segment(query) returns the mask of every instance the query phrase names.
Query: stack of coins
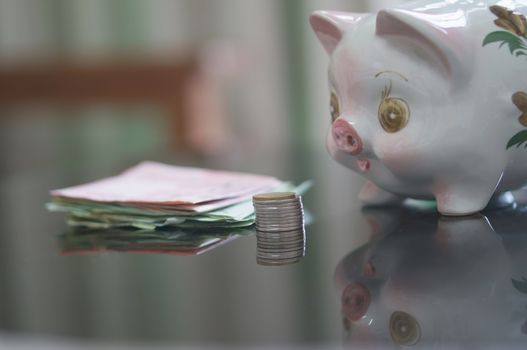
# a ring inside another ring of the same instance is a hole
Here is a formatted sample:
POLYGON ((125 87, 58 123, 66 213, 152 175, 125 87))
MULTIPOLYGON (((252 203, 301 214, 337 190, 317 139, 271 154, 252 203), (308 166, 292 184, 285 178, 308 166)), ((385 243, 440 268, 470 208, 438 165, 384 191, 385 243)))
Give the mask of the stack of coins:
POLYGON ((257 253, 257 263, 263 265, 284 265, 298 262, 305 254, 305 235, 303 209, 301 197, 291 192, 277 192, 260 194, 253 197, 253 204, 255 209, 256 219, 257 253))

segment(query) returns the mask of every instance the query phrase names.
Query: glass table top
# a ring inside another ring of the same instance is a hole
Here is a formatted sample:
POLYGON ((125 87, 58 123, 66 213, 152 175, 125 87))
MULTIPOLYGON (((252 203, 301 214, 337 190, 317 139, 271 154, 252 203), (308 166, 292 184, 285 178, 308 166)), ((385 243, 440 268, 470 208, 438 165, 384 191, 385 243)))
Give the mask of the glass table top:
POLYGON ((22 208, 9 212, 17 218, 18 231, 8 226, 15 219, 9 216, 0 241, 0 340, 12 337, 43 339, 65 339, 83 344, 134 344, 248 347, 260 346, 350 348, 496 348, 525 348, 527 340, 527 207, 523 204, 462 218, 440 217, 433 209, 407 206, 365 208, 355 205, 333 207, 323 202, 316 185, 304 198, 304 206, 313 218, 306 228, 305 256, 296 263, 279 266, 258 265, 255 232, 253 228, 240 231, 203 232, 175 231, 160 234, 155 232, 76 230, 66 227, 62 215, 47 213, 42 207, 37 215, 24 217, 22 208))

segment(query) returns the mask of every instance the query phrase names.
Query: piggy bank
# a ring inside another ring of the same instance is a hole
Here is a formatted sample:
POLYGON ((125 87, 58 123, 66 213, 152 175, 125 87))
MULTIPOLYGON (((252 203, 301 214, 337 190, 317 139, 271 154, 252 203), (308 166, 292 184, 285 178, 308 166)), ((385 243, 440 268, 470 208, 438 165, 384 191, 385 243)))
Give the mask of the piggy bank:
POLYGON ((493 197, 524 186, 527 181, 527 25, 526 20, 527 0, 489 1, 455 0, 443 1, 423 0, 412 2, 373 14, 318 11, 311 16, 310 23, 330 58, 329 75, 331 125, 327 139, 328 152, 340 163, 364 175, 368 180, 359 197, 367 203, 376 204, 397 201, 403 198, 436 199, 438 211, 446 215, 464 215, 477 212, 486 207, 493 197))

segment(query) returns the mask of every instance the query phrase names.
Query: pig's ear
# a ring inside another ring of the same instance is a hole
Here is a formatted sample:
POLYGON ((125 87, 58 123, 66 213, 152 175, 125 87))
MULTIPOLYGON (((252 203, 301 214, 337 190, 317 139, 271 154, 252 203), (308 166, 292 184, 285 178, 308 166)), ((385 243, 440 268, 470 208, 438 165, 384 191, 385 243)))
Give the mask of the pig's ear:
POLYGON ((461 31, 464 21, 457 17, 457 22, 451 19, 449 21, 445 16, 431 15, 398 9, 389 9, 380 11, 377 16, 376 27, 376 35, 393 35, 406 37, 433 51, 443 66, 450 77, 459 78, 465 74, 466 70, 463 62, 466 62, 468 57, 463 46, 461 31))
POLYGON ((310 17, 310 23, 312 27, 327 53, 331 55, 334 50, 342 38, 345 32, 353 28, 354 26, 365 14, 343 12, 331 11, 315 11, 310 17))

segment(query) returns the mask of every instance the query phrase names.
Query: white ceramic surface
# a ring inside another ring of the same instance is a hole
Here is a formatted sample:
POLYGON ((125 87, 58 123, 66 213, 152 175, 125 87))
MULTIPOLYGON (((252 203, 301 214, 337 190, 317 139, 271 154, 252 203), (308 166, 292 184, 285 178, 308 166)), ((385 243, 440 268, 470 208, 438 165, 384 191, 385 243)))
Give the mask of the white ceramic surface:
POLYGON ((332 157, 342 164, 362 174, 369 180, 360 196, 365 202, 374 204, 400 200, 405 197, 428 199, 436 198, 439 212, 448 215, 463 215, 477 212, 485 207, 493 195, 522 187, 527 183, 527 60, 527 27, 525 19, 527 0, 491 1, 421 1, 408 2, 397 8, 383 10, 376 14, 360 14, 324 11, 315 12, 309 20, 326 51, 330 55, 329 80, 331 95, 331 125, 327 139, 327 147, 332 157))
POLYGON ((486 217, 478 214, 461 218, 441 217, 434 213, 408 211, 398 207, 390 210, 369 208, 364 214, 371 225, 373 240, 367 245, 353 251, 340 261, 335 272, 335 285, 341 300, 344 333, 349 349, 401 349, 410 346, 414 349, 506 349, 524 348, 527 334, 527 295, 515 286, 513 280, 525 281, 526 266, 524 260, 526 244, 524 237, 526 220, 509 211, 501 217, 486 217), (513 243, 516 250, 508 248, 513 243))

